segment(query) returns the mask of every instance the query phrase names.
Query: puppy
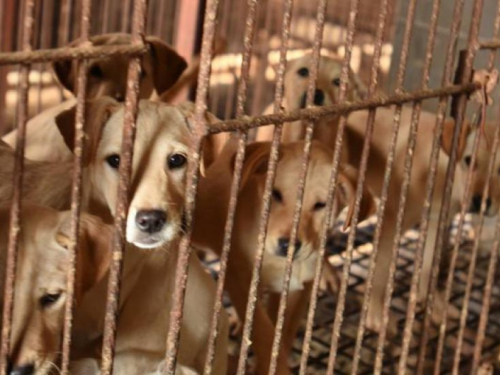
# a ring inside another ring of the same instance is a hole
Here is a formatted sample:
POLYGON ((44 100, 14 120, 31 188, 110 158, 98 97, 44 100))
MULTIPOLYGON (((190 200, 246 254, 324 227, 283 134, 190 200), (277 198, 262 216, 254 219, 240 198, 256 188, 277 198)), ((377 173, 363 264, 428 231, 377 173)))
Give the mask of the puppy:
MULTIPOLYGON (((131 245, 127 247, 122 278, 114 373, 119 374, 141 374, 155 371, 166 353, 166 341, 177 260, 177 250, 184 226, 184 200, 191 134, 191 124, 178 108, 165 104, 142 100, 139 105, 130 197, 126 233, 126 239, 131 245)), ((89 104, 85 125, 88 141, 84 158, 84 208, 99 205, 115 215, 123 124, 124 106, 110 98, 101 98, 89 104)), ((205 271, 194 253, 189 262, 189 273, 184 315, 182 323, 179 363, 202 373, 206 355, 211 313, 215 295, 215 283, 205 271)), ((89 294, 75 320, 77 346, 87 352, 102 335, 103 329, 104 304, 96 309, 95 300, 105 301, 106 285, 102 285, 96 293, 89 294)), ((227 317, 223 311, 221 318, 221 329, 217 341, 214 373, 222 374, 226 373, 228 328, 227 317)), ((73 150, 74 108, 58 115, 56 122, 69 149, 73 150)))
MULTIPOLYGON (((58 212, 51 209, 23 202, 21 214, 21 230, 19 234, 19 246, 17 254, 17 269, 15 281, 15 292, 11 338, 11 349, 10 356, 11 374, 47 374, 56 367, 61 342, 66 294, 67 271, 70 259, 68 250, 70 225, 70 212, 58 212)), ((106 274, 111 257, 108 245, 112 232, 107 229, 98 218, 84 214, 81 219, 80 236, 80 247, 77 253, 75 295, 77 307, 85 294, 95 286, 106 274)), ((0 206, 0 252, 1 270, 0 285, 3 293, 4 287, 9 225, 10 206, 0 206)))
MULTIPOLYGON (((410 128, 412 109, 405 106, 402 111, 400 127, 396 149, 395 162, 389 188, 389 197, 384 214, 374 279, 373 289, 367 322, 369 329, 379 332, 382 321, 382 311, 385 288, 388 281, 388 270, 391 258, 398 209, 404 170, 404 164, 410 128)), ((416 146, 413 157, 413 168, 409 184, 409 189, 403 225, 403 230, 410 229, 420 222, 425 198, 426 184, 429 173, 433 134, 436 121, 436 115, 422 111, 418 129, 416 146)), ((443 189, 455 123, 451 120, 445 122, 432 203, 426 242, 423 257, 423 265, 418 294, 419 300, 423 300, 427 294, 439 221, 439 214, 443 197, 443 189)), ((389 141, 394 119, 394 107, 377 108, 373 136, 366 175, 366 184, 376 196, 380 196, 389 147, 389 141)), ((458 160, 459 166, 456 170, 455 179, 452 192, 450 217, 459 212, 466 179, 466 169, 467 159, 470 163, 470 127, 466 122, 461 132, 458 150, 458 160)), ((368 110, 351 113, 348 119, 345 143, 349 150, 350 164, 359 165, 368 114, 368 110)), ((442 295, 436 297, 435 321, 441 319, 442 295)), ((478 191, 482 191, 479 187, 484 181, 478 180, 478 191)))
MULTIPOLYGON (((307 305, 316 268, 321 229, 325 210, 329 176, 332 168, 332 155, 329 149, 316 141, 312 147, 298 234, 294 247, 295 252, 290 285, 289 305, 286 312, 283 341, 282 366, 286 360, 307 305)), ((240 318, 245 316, 252 266, 256 249, 264 186, 270 153, 270 143, 255 143, 248 146, 243 169, 228 266, 226 285, 240 318)), ((281 149, 272 196, 272 202, 266 239, 261 284, 262 288, 272 293, 271 305, 279 300, 279 294, 282 290, 287 251, 289 247, 297 192, 293 185, 298 181, 302 163, 303 142, 284 144, 281 149)), ((206 178, 201 179, 198 194, 193 240, 195 245, 211 249, 221 254, 235 152, 230 141, 220 157, 206 172, 206 178)), ((357 175, 353 169, 345 167, 340 173, 336 199, 337 208, 349 206, 346 227, 351 221, 357 175)), ((254 349, 258 355, 260 373, 266 372, 269 358, 272 327, 262 327, 258 319, 254 325, 255 341, 254 349), (269 341, 257 341, 260 335, 269 341)), ((361 218, 370 215, 375 203, 367 191, 361 202, 361 218)), ((270 305, 272 318, 275 313, 270 305)))
MULTIPOLYGON (((306 108, 308 84, 310 72, 311 55, 308 54, 300 58, 292 61, 288 64, 284 78, 284 94, 282 106, 288 112, 306 108)), ((339 94, 342 60, 322 55, 319 60, 319 65, 313 102, 314 106, 329 106, 337 103, 339 94)), ((339 119, 335 114, 321 118, 317 121, 314 138, 329 145, 334 144, 334 136, 339 119)), ((284 124, 282 138, 283 142, 292 142, 303 140, 305 135, 305 125, 298 121, 284 124)), ((362 96, 365 89, 363 84, 350 69, 346 100, 350 101, 362 96)), ((272 137, 274 126, 266 126, 258 128, 256 141, 270 141, 272 137)), ((264 114, 269 114, 273 112, 273 103, 265 109, 264 114)))
MULTIPOLYGON (((185 69, 187 65, 184 59, 169 46, 157 38, 148 35, 146 42, 149 47, 149 53, 145 54, 142 60, 139 97, 148 98, 155 92, 160 95, 174 85, 185 69)), ((32 160, 49 161, 58 162, 72 160, 72 154, 64 145, 63 141, 54 124, 54 118, 60 113, 76 106, 76 99, 70 99, 58 105, 44 111, 28 121, 26 125, 26 140, 25 157, 32 160)), ((124 101, 126 92, 129 57, 125 56, 116 55, 107 58, 93 59, 89 61, 87 98, 91 99, 106 96, 114 97, 118 101, 124 101)), ((75 80, 78 75, 78 61, 68 60, 54 63, 53 67, 58 79, 65 88, 76 94, 75 80)), ((91 38, 92 44, 96 46, 109 45, 124 45, 130 43, 130 35, 118 33, 99 35, 91 38)), ((18 130, 14 130, 3 137, 4 141, 14 148, 18 130)), ((77 46, 80 41, 73 41, 70 46, 77 46)))

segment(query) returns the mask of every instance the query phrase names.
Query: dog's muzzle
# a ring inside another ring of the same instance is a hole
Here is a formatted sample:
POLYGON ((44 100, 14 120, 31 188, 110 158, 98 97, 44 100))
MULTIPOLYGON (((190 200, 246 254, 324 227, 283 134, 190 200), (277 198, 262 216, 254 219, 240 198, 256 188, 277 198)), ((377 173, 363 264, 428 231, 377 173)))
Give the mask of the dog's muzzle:
MULTIPOLYGON (((476 195, 472 198, 469 210, 471 213, 478 214, 481 212, 481 206, 483 197, 480 195, 476 195)), ((488 197, 485 202, 486 204, 485 214, 489 216, 491 215, 490 211, 491 211, 492 202, 491 198, 488 197)))
MULTIPOLYGON (((288 249, 290 245, 290 240, 291 239, 282 237, 278 239, 278 243, 276 251, 276 255, 284 257, 288 256, 287 255, 288 249)), ((300 240, 295 241, 294 253, 294 257, 296 257, 301 248, 302 244, 300 240)))
MULTIPOLYGON (((314 94, 313 103, 313 104, 317 106, 321 106, 324 105, 325 99, 325 95, 323 91, 319 89, 316 89, 314 94)), ((307 92, 305 92, 302 97, 301 102, 301 109, 306 108, 307 100, 307 92)))
POLYGON ((167 220, 167 216, 165 211, 157 210, 142 210, 137 212, 135 220, 137 228, 143 232, 151 234, 159 232, 162 230, 167 220))

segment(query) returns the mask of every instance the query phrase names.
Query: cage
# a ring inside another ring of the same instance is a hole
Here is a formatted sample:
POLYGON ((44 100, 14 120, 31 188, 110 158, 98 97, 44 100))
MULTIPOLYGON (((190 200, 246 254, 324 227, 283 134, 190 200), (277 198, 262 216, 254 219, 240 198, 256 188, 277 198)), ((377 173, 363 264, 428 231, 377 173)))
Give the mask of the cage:
MULTIPOLYGON (((209 349, 201 373, 214 374, 214 348, 219 332, 221 310, 237 316, 224 289, 233 232, 247 144, 255 141, 257 128, 275 124, 263 191, 255 259, 241 334, 231 338, 228 348, 228 373, 251 373, 259 359, 258 342, 252 342, 256 304, 262 302, 259 290, 268 224, 284 123, 304 127, 304 138, 290 240, 286 247, 283 286, 273 332, 269 332, 269 374, 284 373, 313 374, 432 373, 477 374, 497 372, 500 321, 499 308, 500 291, 495 281, 499 244, 499 223, 489 211, 497 182, 496 160, 500 131, 495 129, 493 137, 482 144, 484 122, 498 122, 498 93, 494 82, 479 79, 478 71, 494 78, 499 45, 500 3, 493 0, 443 2, 439 0, 348 0, 236 0, 103 0, 0 0, 1 39, 0 68, 0 135, 18 129, 14 165, 0 175, 12 188, 10 221, 0 223, 10 231, 7 239, 0 371, 12 374, 14 289, 23 192, 24 146, 27 120, 74 96, 59 84, 52 71, 52 62, 77 60, 84 68, 89 59, 129 56, 129 62, 118 197, 106 309, 99 363, 103 375, 113 373, 114 351, 120 315, 118 304, 126 243, 127 208, 130 203, 132 156, 137 116, 141 60, 148 50, 144 35, 154 35, 175 48, 192 65, 200 64, 194 78, 170 102, 195 101, 189 172, 185 187, 186 232, 178 249, 174 288, 171 292, 172 308, 164 317, 170 321, 161 373, 179 373, 178 359, 190 254, 193 218, 197 203, 198 169, 209 138, 226 133, 237 144, 224 238, 221 256, 203 256, 203 264, 218 284, 212 318, 203 323, 210 326, 209 349), (294 342, 283 343, 290 278, 294 266, 293 245, 297 241, 313 139, 322 118, 339 117, 339 129, 334 138, 330 176, 323 176, 329 199, 325 203, 327 212, 318 235, 318 260, 313 269, 310 297, 294 342), (369 112, 365 133, 356 151, 359 173, 350 229, 342 231, 345 217, 333 223, 334 197, 340 191, 341 149, 352 113, 369 112), (370 187, 370 143, 378 129, 375 114, 391 105, 391 130, 386 132, 388 156, 379 166, 383 182, 373 217, 359 225, 363 186, 370 187), (369 328, 369 300, 376 282, 376 255, 380 250, 385 208, 393 201, 399 203, 393 222, 395 230, 382 311, 383 321, 377 333, 369 328), (424 198, 418 209, 418 225, 404 231, 405 212, 414 204, 412 171, 422 163, 415 159, 418 127, 431 126, 433 136, 423 141, 429 145, 429 175, 418 187, 424 198), (313 102, 322 57, 337 59, 341 68, 336 100, 328 105, 313 102), (291 109, 283 105, 285 90, 297 82, 285 78, 293 59, 307 58, 308 78, 302 106, 291 109), (434 190, 445 117, 455 119, 443 190, 434 190), (466 167, 455 162, 461 157, 460 133, 469 122, 479 129, 468 144, 472 150, 466 167), (127 33, 131 40, 121 46, 91 46, 89 37, 107 33, 127 33), (469 213, 477 177, 479 156, 485 146, 489 160, 482 170, 484 194, 478 196, 476 213, 469 213), (332 291, 321 285, 323 258, 336 270, 338 290, 332 291), (424 301, 418 300, 418 283, 430 261, 430 283, 424 301), (359 79, 363 93, 356 99, 348 98, 349 70, 359 79), (447 314, 439 324, 432 321, 432 312, 441 291, 447 314), (280 368, 280 347, 291 345, 287 369, 280 368), (434 259, 424 259, 425 241, 435 241, 434 259), (453 208, 452 189, 462 184, 458 210, 453 208), (402 189, 394 196, 388 186, 399 175, 402 189), (409 137, 401 153, 396 155, 396 139, 409 137), (425 112, 435 116, 431 124, 418 123, 425 112), (434 195, 442 196, 442 208, 433 212, 434 195), (203 116, 206 109, 219 119, 212 124, 203 116), (461 181, 456 178, 457 168, 469 171, 461 181), (410 119, 401 115, 404 108, 411 110, 410 119), (430 237, 434 225, 438 233, 430 237), (264 112, 270 104, 274 111, 264 112)), ((86 71, 82 68, 78 74, 76 145, 71 190, 71 266, 68 271, 68 295, 61 346, 60 373, 70 374, 73 304, 82 191, 84 131, 86 71)))

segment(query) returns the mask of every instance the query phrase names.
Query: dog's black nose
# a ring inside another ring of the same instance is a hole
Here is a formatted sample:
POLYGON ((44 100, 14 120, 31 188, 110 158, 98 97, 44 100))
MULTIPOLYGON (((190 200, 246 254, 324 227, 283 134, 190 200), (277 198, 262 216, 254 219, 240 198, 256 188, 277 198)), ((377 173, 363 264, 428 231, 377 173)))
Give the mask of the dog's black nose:
POLYGON ((32 364, 26 364, 28 365, 23 365, 21 366, 15 367, 10 371, 10 375, 30 375, 34 374, 34 365, 32 364))
MULTIPOLYGON (((474 196, 473 196, 471 204, 471 212, 474 213, 480 213, 482 200, 482 196, 480 195, 476 195, 474 196)), ((491 198, 488 197, 486 200, 486 211, 489 210, 490 207, 492 202, 491 203, 491 198)))
POLYGON ((324 104, 324 102, 325 96, 323 91, 318 89, 315 90, 314 99, 314 104, 320 106, 324 104))
POLYGON ((149 233, 156 233, 162 229, 167 219, 165 212, 160 210, 146 210, 142 211, 139 211, 136 216, 136 224, 138 228, 142 231, 149 233))
MULTIPOLYGON (((290 243, 290 239, 288 238, 279 238, 278 243, 278 255, 286 257, 287 255, 288 248, 290 243)), ((294 255, 296 255, 300 249, 302 244, 300 240, 295 241, 294 255)))

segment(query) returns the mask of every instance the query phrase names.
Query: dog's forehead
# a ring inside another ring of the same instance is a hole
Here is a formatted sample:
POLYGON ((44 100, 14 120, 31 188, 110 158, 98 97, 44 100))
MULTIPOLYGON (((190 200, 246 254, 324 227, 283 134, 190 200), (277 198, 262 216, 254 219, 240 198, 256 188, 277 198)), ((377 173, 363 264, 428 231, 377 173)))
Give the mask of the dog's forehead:
MULTIPOLYGON (((342 69, 342 61, 326 56, 320 56, 319 61, 319 67, 318 74, 323 75, 336 76, 340 74, 342 69)), ((303 67, 310 68, 311 64, 311 56, 312 55, 308 54, 300 58, 294 60, 289 63, 289 67, 286 71, 294 73, 299 69, 303 67)))
MULTIPOLYGON (((190 131, 186 119, 176 107, 162 103, 158 103, 147 100, 142 100, 139 104, 139 108, 136 123, 136 136, 135 149, 147 149, 159 144, 164 145, 167 143, 188 146, 190 138, 190 131)), ((114 113, 104 128, 100 147, 117 149, 117 153, 122 142, 122 135, 124 116, 124 106, 114 113)))

